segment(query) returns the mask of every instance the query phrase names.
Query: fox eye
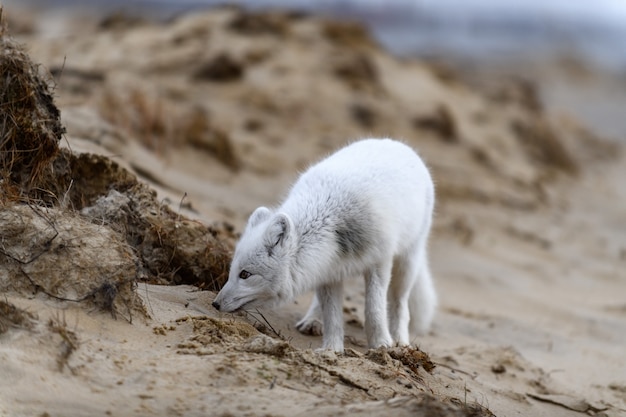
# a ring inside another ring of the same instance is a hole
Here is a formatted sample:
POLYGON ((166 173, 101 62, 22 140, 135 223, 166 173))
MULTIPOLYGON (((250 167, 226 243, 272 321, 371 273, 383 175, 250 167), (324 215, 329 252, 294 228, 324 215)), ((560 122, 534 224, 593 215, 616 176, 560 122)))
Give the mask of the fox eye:
POLYGON ((242 270, 239 275, 240 280, 241 279, 245 279, 249 278, 252 274, 245 270, 242 270))

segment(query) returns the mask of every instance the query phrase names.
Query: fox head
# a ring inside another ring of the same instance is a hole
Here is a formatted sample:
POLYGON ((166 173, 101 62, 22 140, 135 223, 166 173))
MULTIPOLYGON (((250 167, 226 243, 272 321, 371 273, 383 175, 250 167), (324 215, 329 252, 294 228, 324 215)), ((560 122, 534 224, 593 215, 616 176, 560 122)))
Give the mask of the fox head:
POLYGON ((231 312, 258 307, 271 306, 289 298, 293 291, 290 286, 290 265, 296 243, 296 238, 293 223, 286 213, 275 213, 264 207, 258 207, 250 217, 241 238, 236 247, 230 269, 228 281, 219 293, 212 304, 216 309, 225 312, 231 312))

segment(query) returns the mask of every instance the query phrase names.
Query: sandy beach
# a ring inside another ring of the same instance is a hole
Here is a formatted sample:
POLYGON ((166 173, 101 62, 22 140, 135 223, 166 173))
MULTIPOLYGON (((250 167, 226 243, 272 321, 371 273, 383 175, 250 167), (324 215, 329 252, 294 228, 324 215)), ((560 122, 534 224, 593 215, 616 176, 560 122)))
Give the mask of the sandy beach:
POLYGON ((400 59, 381 49, 359 25, 288 13, 251 14, 228 7, 156 23, 115 16, 102 20, 69 16, 63 22, 38 20, 23 11, 3 10, 9 33, 27 53, 55 81, 54 100, 66 131, 59 143, 62 152, 49 163, 54 186, 29 204, 4 198, 0 207, 2 253, 0 263, 0 416, 419 416, 626 416, 626 183, 625 143, 605 138, 566 109, 556 112, 542 102, 542 83, 508 81, 495 86, 467 81, 458 71, 414 59, 400 59), (359 276, 347 284, 344 303, 346 354, 316 353, 322 338, 298 334, 294 324, 307 310, 310 294, 277 309, 220 315, 210 304, 227 275, 229 255, 250 213, 260 205, 276 205, 303 169, 348 142, 363 137, 393 137, 416 148, 432 171, 437 191, 435 224, 430 244, 431 264, 440 301, 432 332, 414 339, 414 347, 367 350, 363 325, 363 283, 359 276), (39 27, 63 27, 57 35, 41 36, 39 27))

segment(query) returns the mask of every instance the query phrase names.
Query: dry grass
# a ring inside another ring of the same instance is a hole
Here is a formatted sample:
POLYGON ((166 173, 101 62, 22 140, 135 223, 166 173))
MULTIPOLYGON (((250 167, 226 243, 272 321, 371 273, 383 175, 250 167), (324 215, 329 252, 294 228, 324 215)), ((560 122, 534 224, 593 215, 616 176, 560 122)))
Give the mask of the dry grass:
POLYGON ((33 314, 17 307, 8 301, 0 300, 0 335, 6 332, 11 328, 24 328, 29 329, 33 327, 33 321, 35 317, 33 314))
POLYGON ((193 78, 199 81, 224 82, 232 82, 241 80, 245 73, 245 67, 240 61, 232 56, 228 53, 222 52, 211 58, 205 62, 201 63, 194 73, 193 78))
POLYGON ((10 37, 2 20, 2 12, 0 8, 0 73, 0 182, 4 199, 22 197, 35 187, 43 171, 58 151, 58 143, 64 133, 64 129, 60 121, 60 113, 53 102, 53 86, 49 74, 44 74, 42 69, 33 63, 22 47, 10 37))
POLYGON ((140 142, 144 146, 158 154, 165 154, 169 149, 182 146, 190 146, 211 155, 220 162, 233 170, 237 170, 240 165, 230 137, 224 130, 220 129, 212 124, 208 112, 201 107, 177 102, 161 96, 147 93, 139 89, 133 89, 129 91, 119 92, 112 90, 107 90, 101 95, 98 105, 101 115, 109 122, 140 142))
POLYGON ((360 52, 352 52, 336 57, 333 71, 335 76, 351 88, 355 90, 364 91, 369 91, 375 93, 380 93, 383 89, 380 79, 379 70, 375 62, 368 54, 360 52))
POLYGON ((290 28, 288 20, 289 16, 278 13, 250 13, 244 10, 240 10, 227 25, 229 29, 243 35, 253 36, 266 35, 272 35, 280 37, 285 37, 288 33, 290 28))
POLYGON ((60 350, 57 360, 57 365, 60 372, 66 367, 74 374, 74 370, 69 366, 68 361, 73 352, 79 348, 79 341, 75 332, 68 329, 64 315, 57 315, 57 316, 49 320, 48 325, 49 330, 59 335, 61 339, 60 350))
MULTIPOLYGON (((108 90, 101 95, 99 106, 100 112, 104 118, 112 124, 120 128, 138 140, 149 149, 162 153, 166 148, 172 137, 170 126, 166 125, 163 100, 157 97, 151 97, 139 89, 134 89, 125 94, 118 94, 108 90)), ((177 143, 170 143, 171 146, 177 143)))
POLYGON ((550 168, 572 174, 578 173, 579 168, 560 138, 546 121, 539 119, 540 120, 528 122, 516 120, 511 123, 511 129, 515 136, 526 150, 527 155, 536 163, 540 164, 547 168, 550 168))
POLYGON ((456 120, 448 106, 439 103, 430 114, 422 114, 418 115, 412 120, 412 124, 416 129, 433 133, 443 141, 449 143, 457 143, 459 140, 459 134, 456 120))
POLYGON ((206 111, 200 108, 192 108, 182 121, 181 130, 182 136, 185 142, 197 149, 213 155, 224 164, 234 170, 240 169, 240 162, 235 152, 229 135, 224 131, 213 126, 206 111))
POLYGON ((351 49, 362 47, 370 48, 376 46, 376 43, 370 35, 367 29, 362 24, 355 22, 341 22, 333 20, 328 20, 323 23, 322 31, 325 37, 331 42, 342 47, 347 47, 351 49))
POLYGON ((389 348, 388 351, 389 355, 394 359, 398 360, 405 366, 411 370, 414 374, 418 374, 418 369, 422 368, 422 369, 431 374, 435 367, 435 364, 430 359, 429 355, 418 348, 407 346, 389 348))

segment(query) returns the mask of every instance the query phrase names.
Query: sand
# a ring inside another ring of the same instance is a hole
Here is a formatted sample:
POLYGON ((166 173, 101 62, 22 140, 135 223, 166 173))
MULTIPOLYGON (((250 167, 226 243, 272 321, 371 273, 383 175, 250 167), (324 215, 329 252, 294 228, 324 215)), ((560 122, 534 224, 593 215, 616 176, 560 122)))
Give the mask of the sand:
MULTIPOLYGON (((4 289, 2 315, 11 318, 9 305, 27 312, 0 335, 0 416, 110 416, 477 415, 517 416, 626 415, 626 312, 624 264, 626 260, 624 146, 599 137, 571 116, 557 115, 539 105, 539 93, 527 85, 509 83, 495 94, 466 83, 461 77, 415 60, 400 60, 381 50, 357 28, 310 17, 280 15, 251 16, 229 8, 186 16, 162 24, 118 20, 69 19, 54 36, 26 28, 19 36, 33 59, 52 71, 58 85, 54 96, 67 131, 61 146, 77 154, 88 152, 108 157, 158 193, 156 198, 179 216, 207 226, 228 223, 238 232, 255 206, 276 204, 303 168, 354 138, 391 136, 403 140, 418 150, 432 170, 438 188, 437 214, 430 247, 432 268, 441 302, 431 333, 413 340, 418 349, 366 350, 363 326, 363 283, 358 277, 347 285, 345 307, 347 349, 345 355, 314 352, 322 338, 300 335, 294 325, 306 310, 310 294, 277 309, 231 315, 218 313, 209 306, 215 294, 192 285, 154 285, 155 277, 142 276, 134 290, 146 312, 114 315, 92 304, 60 301, 41 291, 4 289)), ((183 280, 173 272, 171 282, 183 280)))

